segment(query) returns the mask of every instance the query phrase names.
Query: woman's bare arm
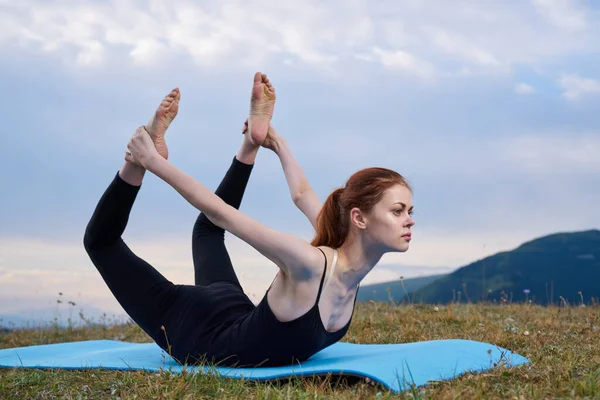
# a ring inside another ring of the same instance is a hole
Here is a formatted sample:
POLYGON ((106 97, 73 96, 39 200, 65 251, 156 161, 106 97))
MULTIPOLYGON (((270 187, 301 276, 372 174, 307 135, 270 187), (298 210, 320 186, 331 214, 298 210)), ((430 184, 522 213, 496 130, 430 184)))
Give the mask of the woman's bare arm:
POLYGON ((268 136, 266 146, 276 153, 279 158, 284 171, 292 199, 294 203, 305 215, 308 218, 315 230, 317 229, 317 218, 322 206, 322 204, 316 193, 310 185, 302 169, 293 154, 287 142, 283 137, 279 136, 271 125, 268 136))
POLYGON ((226 203, 219 197, 192 177, 179 169, 162 157, 154 157, 144 166, 150 171, 173 187, 191 204, 206 215, 211 222, 246 242, 277 265, 285 275, 293 280, 304 281, 311 278, 314 273, 318 271, 323 262, 321 253, 306 241, 295 236, 271 229, 226 203))

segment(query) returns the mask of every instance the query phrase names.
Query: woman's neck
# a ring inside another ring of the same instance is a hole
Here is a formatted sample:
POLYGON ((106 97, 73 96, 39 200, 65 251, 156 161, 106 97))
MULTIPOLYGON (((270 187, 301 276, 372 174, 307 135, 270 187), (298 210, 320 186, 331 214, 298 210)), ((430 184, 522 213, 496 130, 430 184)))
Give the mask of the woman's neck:
POLYGON ((376 251, 371 251, 364 242, 354 235, 350 235, 341 247, 337 249, 338 253, 337 265, 333 275, 340 284, 349 292, 353 292, 357 286, 362 280, 373 268, 379 261, 383 253, 376 251))

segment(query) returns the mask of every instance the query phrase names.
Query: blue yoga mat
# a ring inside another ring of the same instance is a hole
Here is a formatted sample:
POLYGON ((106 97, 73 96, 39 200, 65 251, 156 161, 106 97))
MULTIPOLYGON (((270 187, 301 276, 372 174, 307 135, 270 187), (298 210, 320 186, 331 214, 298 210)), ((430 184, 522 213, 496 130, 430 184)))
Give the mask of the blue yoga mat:
MULTIPOLYGON (((502 366, 510 367, 530 363, 526 358, 494 345, 470 340, 450 339, 398 344, 355 344, 339 342, 323 350, 301 364, 279 367, 244 368, 212 367, 185 367, 187 372, 216 372, 225 377, 259 380, 279 379, 291 376, 340 375, 367 377, 382 384, 396 393, 417 386, 422 386, 431 381, 448 380, 468 372, 479 372, 502 366)), ((45 368, 78 369, 101 368, 123 370, 139 370, 180 372, 185 369, 154 343, 132 343, 108 340, 86 341, 5 349, 0 350, 0 367, 17 368, 45 368)))

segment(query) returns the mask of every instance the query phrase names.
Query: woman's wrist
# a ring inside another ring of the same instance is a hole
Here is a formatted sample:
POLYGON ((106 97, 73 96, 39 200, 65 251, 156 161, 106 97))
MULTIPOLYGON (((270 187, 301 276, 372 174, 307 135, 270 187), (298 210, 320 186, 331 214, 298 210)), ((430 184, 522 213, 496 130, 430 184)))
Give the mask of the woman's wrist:
POLYGON ((280 155, 279 154, 282 150, 284 148, 287 146, 287 143, 285 139, 281 137, 278 137, 274 142, 273 146, 273 150, 276 154, 280 155))

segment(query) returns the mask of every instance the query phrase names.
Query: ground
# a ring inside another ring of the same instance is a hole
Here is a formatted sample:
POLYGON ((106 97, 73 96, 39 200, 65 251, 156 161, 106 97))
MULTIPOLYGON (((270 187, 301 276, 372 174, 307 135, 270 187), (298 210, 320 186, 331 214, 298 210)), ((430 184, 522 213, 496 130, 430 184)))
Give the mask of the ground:
MULTIPOLYGON (((453 380, 434 384, 400 394, 392 394, 385 389, 362 380, 310 379, 294 379, 278 383, 247 382, 233 379, 222 379, 201 375, 94 370, 86 371, 58 371, 0 369, 0 398, 46 399, 115 398, 163 399, 234 398, 244 399, 265 398, 337 398, 342 399, 373 398, 430 398, 434 399, 469 398, 600 398, 600 305, 543 307, 529 304, 453 304, 446 306, 408 304, 396 305, 385 303, 358 303, 353 323, 343 341, 358 343, 397 343, 438 339, 459 338, 493 343, 529 358, 531 365, 467 375, 453 380)), ((0 348, 4 348, 82 340, 107 339, 140 342, 150 342, 149 337, 135 325, 118 325, 106 327, 31 329, 0 333, 0 348)))

